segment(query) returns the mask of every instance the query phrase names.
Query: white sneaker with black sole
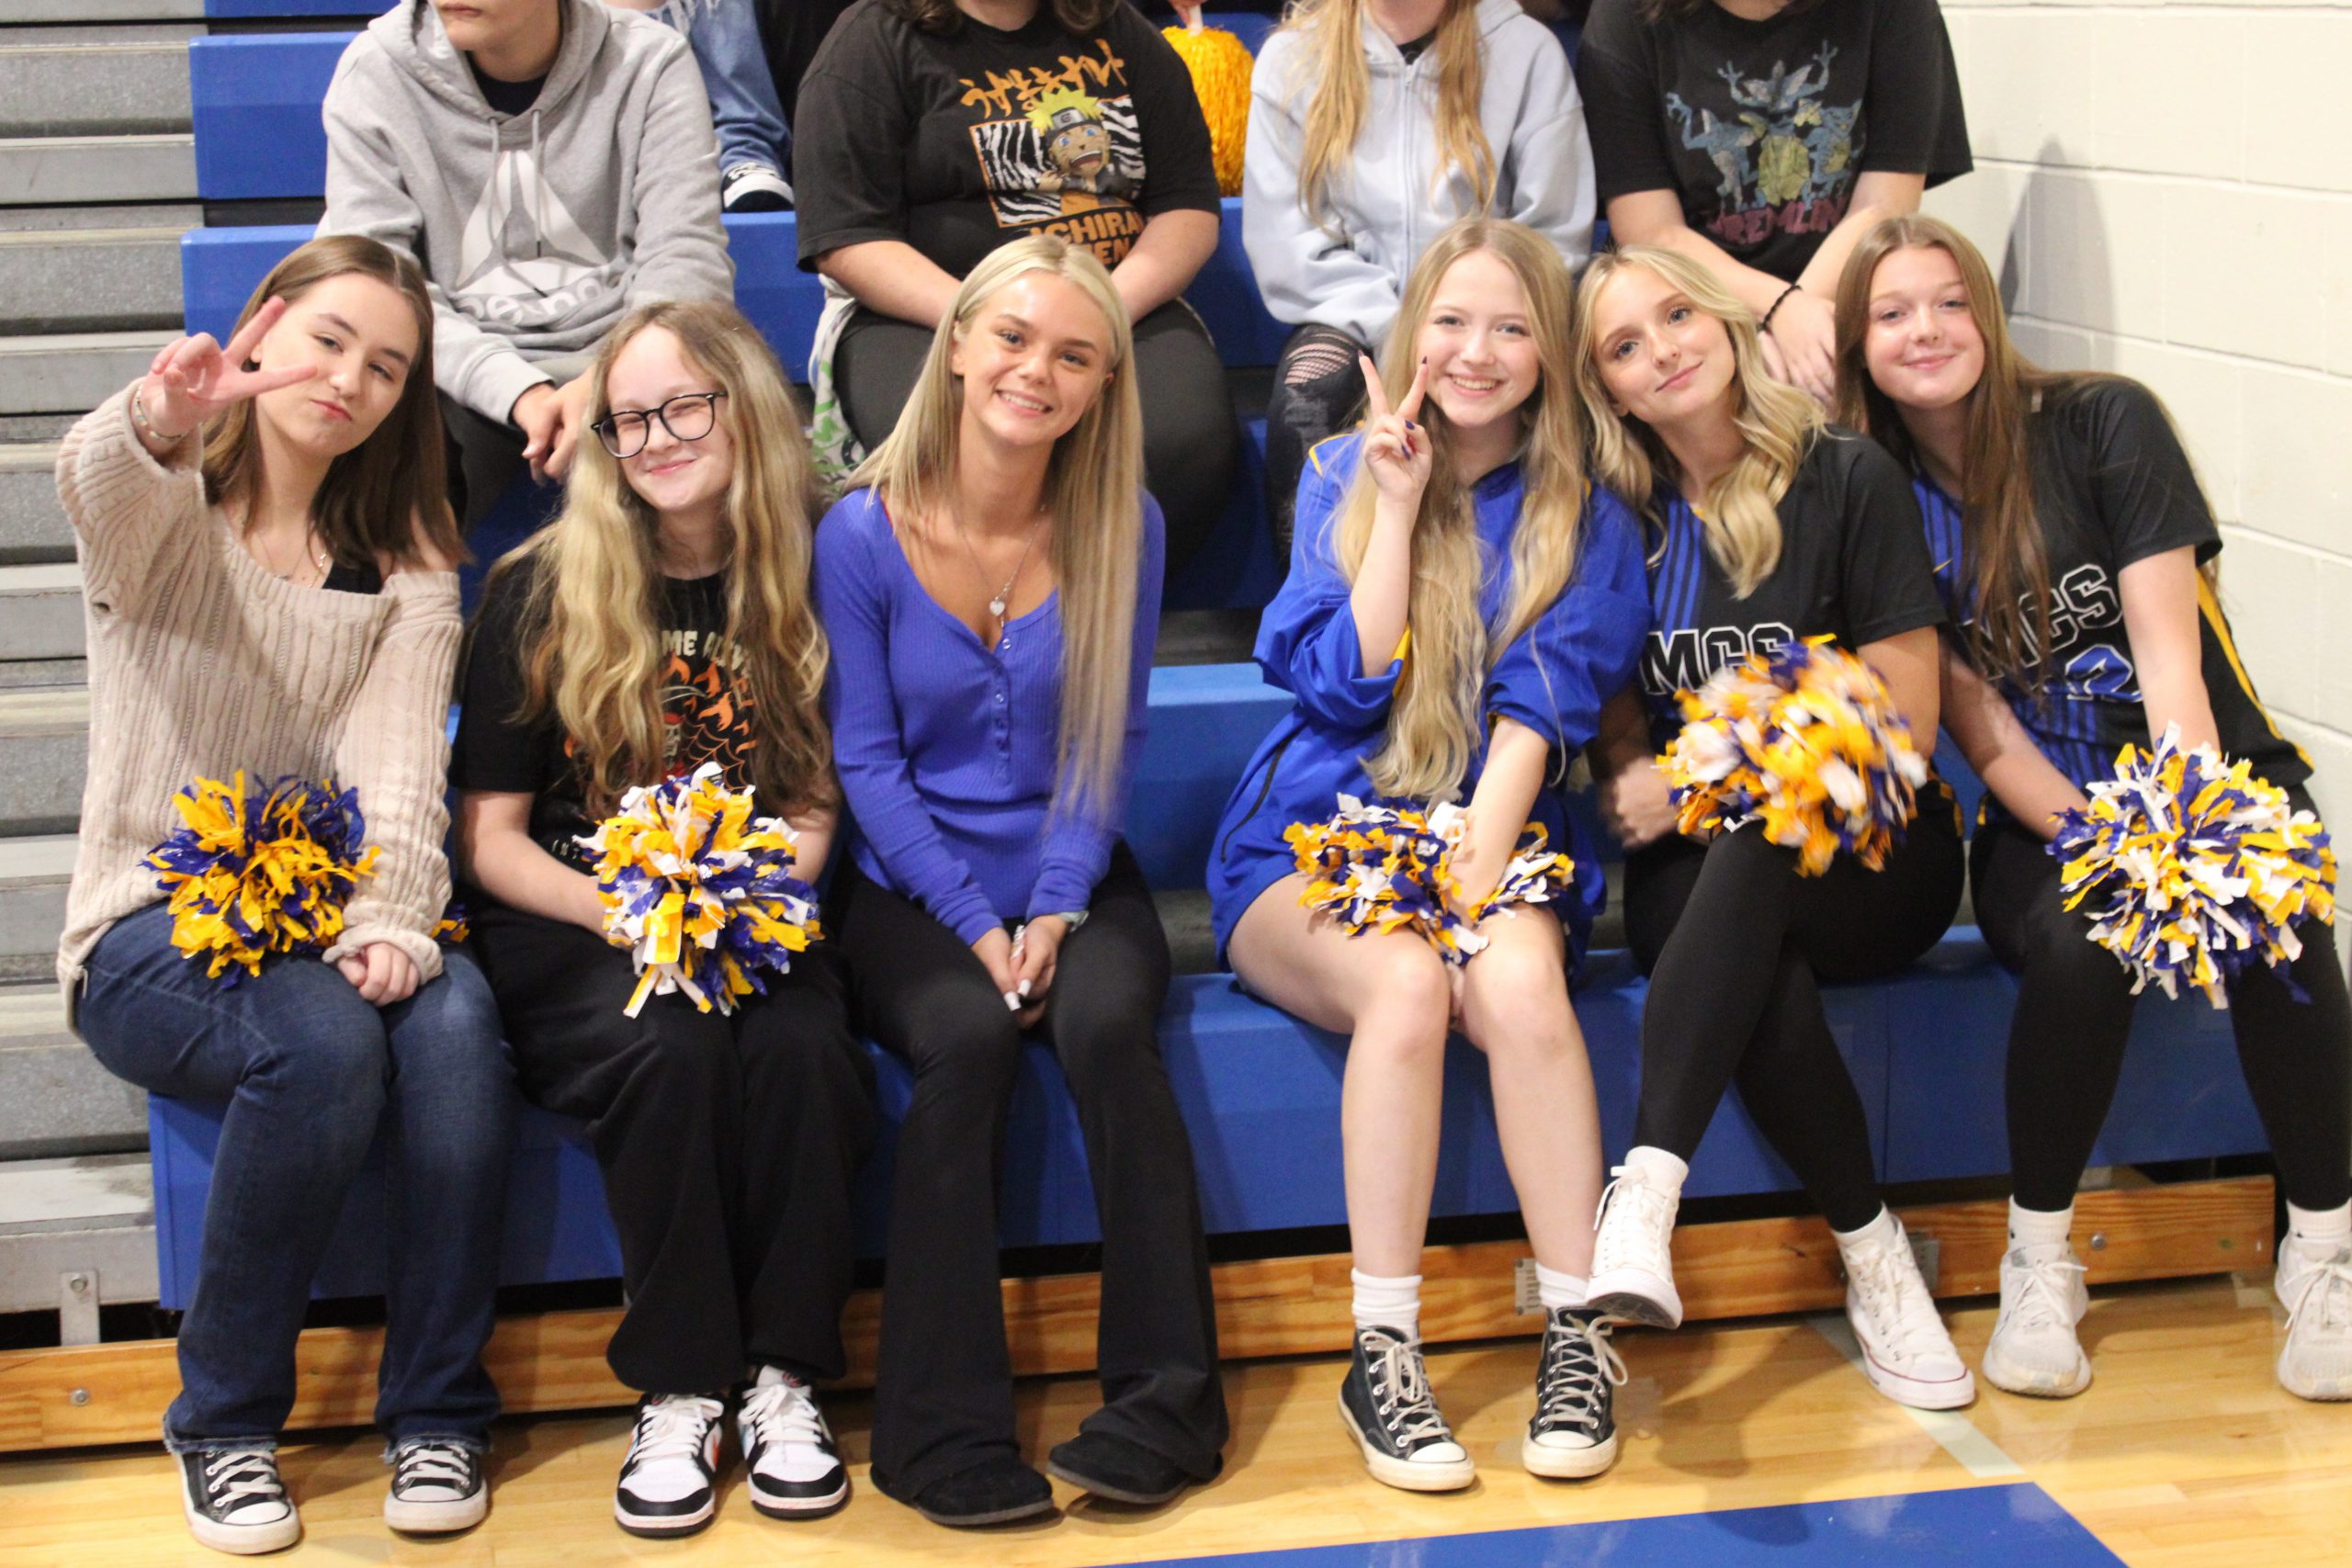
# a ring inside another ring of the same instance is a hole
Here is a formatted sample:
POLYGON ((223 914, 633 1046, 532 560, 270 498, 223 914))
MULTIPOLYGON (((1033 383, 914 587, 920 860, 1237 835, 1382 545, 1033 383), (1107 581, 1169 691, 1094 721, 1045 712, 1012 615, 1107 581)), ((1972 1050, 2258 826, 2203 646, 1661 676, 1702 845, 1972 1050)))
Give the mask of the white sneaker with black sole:
POLYGON ((751 1498, 759 1513, 779 1518, 808 1518, 830 1513, 846 1504, 850 1490, 849 1479, 828 1426, 809 1388, 775 1367, 763 1367, 743 1393, 737 1418, 751 1498))
POLYGON ((727 169, 722 175, 722 210, 729 212, 776 211, 789 210, 795 199, 790 186, 773 165, 747 162, 727 169))
POLYGON ((260 1447, 184 1451, 176 1456, 181 1469, 183 1510, 195 1539, 211 1549, 232 1554, 256 1554, 280 1550, 295 1543, 302 1534, 299 1514, 286 1492, 272 1451, 260 1447))
POLYGON ((1372 1476, 1386 1484, 1409 1491, 1451 1491, 1468 1486, 1476 1478, 1475 1464, 1453 1435, 1432 1396, 1419 1342, 1390 1327, 1368 1326, 1357 1329, 1351 1366, 1338 1401, 1343 1424, 1357 1441, 1372 1476))
POLYGON ((706 1528, 715 1513, 717 1466, 722 1439, 725 1404, 720 1397, 706 1395, 646 1395, 640 1402, 630 1447, 620 1472, 615 1500, 615 1519, 624 1530, 645 1538, 687 1535, 706 1528))
POLYGON ((1613 1420, 1613 1390, 1627 1379, 1625 1365, 1611 1343, 1611 1322, 1587 1308, 1564 1307, 1550 1313, 1540 1356, 1536 1385, 1536 1407, 1522 1450, 1523 1466, 1533 1474, 1553 1479, 1584 1479, 1601 1473, 1616 1461, 1620 1446, 1613 1420))
POLYGON ((1999 1313, 1981 1364, 1986 1381, 2009 1393, 2035 1397, 2062 1398, 2079 1394, 2092 1381, 2091 1366, 2078 1341, 2076 1326, 2088 1307, 2084 1268, 2064 1241, 2011 1247, 2004 1256, 2000 1269, 1999 1313))
POLYGON ((2290 1235, 2280 1247, 2274 1283, 2278 1298, 2288 1310, 2287 1337, 2276 1362, 2276 1375, 2283 1389, 2303 1399, 2326 1402, 2352 1400, 2352 1247, 2322 1254, 2305 1247, 2290 1235))
POLYGON ((1878 1391, 1895 1403, 1920 1409, 1951 1409, 1968 1405, 1974 1398, 1973 1378, 1952 1345, 1899 1222, 1890 1224, 1891 1237, 1839 1244, 1848 1279, 1846 1314, 1858 1341, 1866 1377, 1878 1391))
POLYGON ((1612 1180, 1602 1193, 1588 1298, 1591 1311, 1656 1327, 1674 1329, 1682 1322, 1682 1306, 1673 1279, 1670 1248, 1680 1193, 1630 1162, 1612 1168, 1612 1180))
POLYGON ((410 1534, 435 1534, 459 1531, 479 1524, 488 1513, 489 1493, 481 1455, 462 1444, 444 1439, 420 1438, 399 1445, 390 1458, 394 1472, 383 1507, 387 1526, 410 1534))

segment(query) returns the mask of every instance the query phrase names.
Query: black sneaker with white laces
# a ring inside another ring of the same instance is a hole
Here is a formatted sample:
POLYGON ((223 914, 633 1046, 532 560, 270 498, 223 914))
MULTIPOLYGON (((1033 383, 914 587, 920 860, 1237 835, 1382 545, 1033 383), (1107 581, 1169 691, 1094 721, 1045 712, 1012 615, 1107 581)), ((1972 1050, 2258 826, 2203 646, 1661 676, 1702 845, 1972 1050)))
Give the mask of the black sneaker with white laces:
POLYGON ((722 177, 722 209, 730 213, 788 210, 793 207, 793 190, 775 167, 760 163, 744 163, 727 169, 722 177))
POLYGON ((1536 1407, 1522 1450, 1523 1463, 1532 1473, 1550 1478, 1578 1479, 1597 1475, 1613 1464, 1620 1448, 1613 1420, 1613 1389, 1627 1379, 1623 1362, 1609 1340, 1612 1325, 1608 1317, 1583 1308, 1563 1307, 1549 1314, 1536 1379, 1536 1407))
POLYGON ((1464 1450, 1455 1441, 1431 1394, 1419 1341, 1391 1327, 1369 1326, 1357 1329, 1351 1366, 1339 1397, 1341 1420, 1357 1441, 1372 1476, 1386 1484, 1411 1491, 1448 1491, 1468 1486, 1475 1479, 1475 1466, 1464 1450))
POLYGON ((176 1455, 182 1472, 184 1513, 198 1541, 217 1551, 235 1554, 254 1554, 277 1551, 294 1544, 301 1535, 300 1517, 282 1483, 272 1450, 252 1447, 191 1450, 176 1455))
POLYGON ((691 1534, 707 1527, 715 1513, 717 1467, 722 1438, 725 1403, 718 1395, 646 1395, 640 1402, 630 1445, 616 1489, 615 1517, 621 1529, 634 1535, 657 1538, 691 1534))
POLYGON ((481 1454, 464 1445, 447 1439, 417 1438, 398 1445, 391 1457, 393 1474, 383 1509, 387 1526, 407 1533, 435 1534, 465 1530, 482 1521, 488 1512, 489 1494, 481 1454))
POLYGON ((828 1426, 808 1386, 775 1366, 763 1366, 743 1391, 737 1418, 749 1490, 755 1510, 775 1518, 809 1518, 831 1513, 847 1503, 850 1481, 828 1426))

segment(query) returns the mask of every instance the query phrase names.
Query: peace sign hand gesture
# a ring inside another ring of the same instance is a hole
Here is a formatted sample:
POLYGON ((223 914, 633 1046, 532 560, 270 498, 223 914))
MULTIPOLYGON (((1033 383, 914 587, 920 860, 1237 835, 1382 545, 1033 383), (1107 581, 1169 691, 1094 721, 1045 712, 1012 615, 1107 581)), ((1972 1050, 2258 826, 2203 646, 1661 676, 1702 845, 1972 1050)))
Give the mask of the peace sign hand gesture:
POLYGON ((174 441, 190 433, 234 403, 313 378, 317 367, 306 365, 265 371, 249 370, 244 367, 260 340, 286 311, 287 300, 273 297, 232 338, 225 348, 205 333, 179 338, 158 352, 138 394, 152 434, 160 441, 174 441))
POLYGON ((1415 509, 1431 473, 1431 451, 1428 434, 1414 423, 1426 393, 1427 362, 1423 359, 1403 400, 1392 409, 1371 356, 1360 355, 1368 406, 1363 456, 1382 498, 1415 509))

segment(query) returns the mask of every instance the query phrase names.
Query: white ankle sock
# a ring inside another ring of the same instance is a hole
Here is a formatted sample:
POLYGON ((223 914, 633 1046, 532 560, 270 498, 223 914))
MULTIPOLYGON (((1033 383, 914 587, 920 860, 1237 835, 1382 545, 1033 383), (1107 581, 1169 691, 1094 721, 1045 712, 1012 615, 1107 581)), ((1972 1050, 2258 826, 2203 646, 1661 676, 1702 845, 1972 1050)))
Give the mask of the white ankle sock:
POLYGON ((1899 1235, 1898 1226, 1891 1210, 1882 1206, 1877 1215, 1863 1226, 1849 1232, 1833 1231, 1833 1235, 1841 1250, 1870 1243, 1894 1245, 1899 1235))
POLYGON ((1376 1277, 1351 1269, 1353 1318, 1357 1329, 1378 1326, 1393 1329, 1409 1337, 1418 1337, 1422 1276, 1376 1277))
POLYGON ((2010 1248, 2064 1243, 2070 1237, 2073 1205, 2055 1213, 2024 1209, 2013 1198, 2008 1204, 2007 1238, 2010 1248))
POLYGON ((2327 1210, 2305 1210, 2290 1203, 2287 1207, 2290 1238, 2300 1252, 2309 1256, 2326 1257, 2352 1243, 2352 1204, 2327 1210))
POLYGON ((1589 1303, 1589 1279, 1547 1269, 1538 1261, 1535 1266, 1539 1300, 1547 1314, 1562 1308, 1580 1308, 1589 1303))
POLYGON ((1630 1173, 1638 1174, 1650 1185, 1679 1195, 1690 1168, 1685 1160, 1662 1148, 1647 1145, 1636 1145, 1627 1150, 1623 1162, 1623 1168, 1630 1173))

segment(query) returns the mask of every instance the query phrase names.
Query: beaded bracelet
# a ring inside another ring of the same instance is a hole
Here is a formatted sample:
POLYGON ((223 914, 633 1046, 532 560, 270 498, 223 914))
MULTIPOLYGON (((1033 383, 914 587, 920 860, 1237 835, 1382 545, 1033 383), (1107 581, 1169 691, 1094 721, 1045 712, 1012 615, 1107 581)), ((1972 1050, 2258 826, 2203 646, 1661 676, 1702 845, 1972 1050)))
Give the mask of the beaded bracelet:
POLYGON ((130 410, 135 426, 143 433, 169 445, 185 439, 193 433, 192 429, 175 434, 163 431, 153 423, 143 406, 143 388, 133 389, 130 404, 130 410))
POLYGON ((1776 299, 1764 314, 1758 324, 1758 331, 1769 331, 1774 316, 1787 298, 1800 290, 1800 284, 1791 283, 1776 299))

